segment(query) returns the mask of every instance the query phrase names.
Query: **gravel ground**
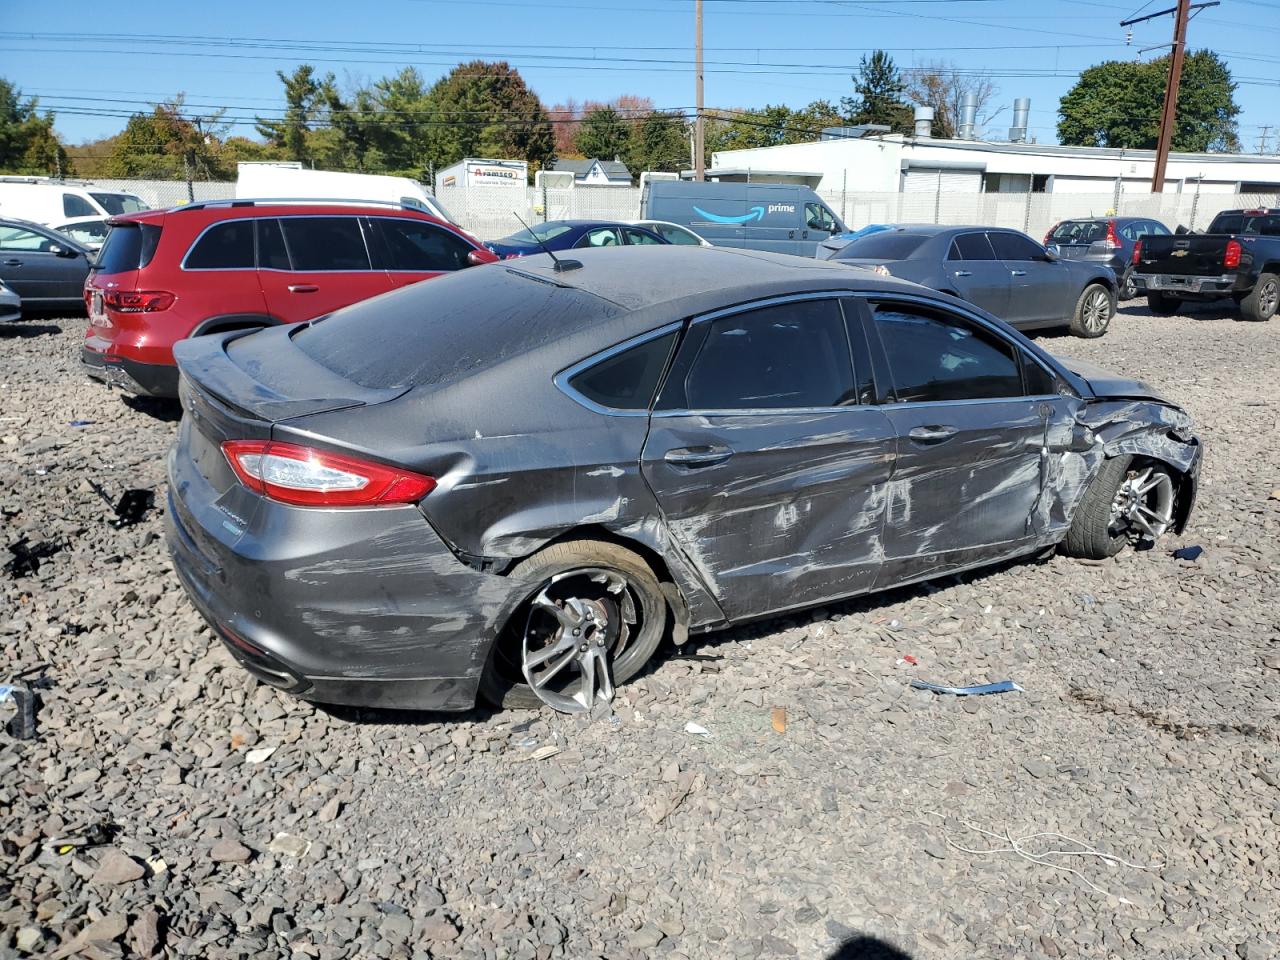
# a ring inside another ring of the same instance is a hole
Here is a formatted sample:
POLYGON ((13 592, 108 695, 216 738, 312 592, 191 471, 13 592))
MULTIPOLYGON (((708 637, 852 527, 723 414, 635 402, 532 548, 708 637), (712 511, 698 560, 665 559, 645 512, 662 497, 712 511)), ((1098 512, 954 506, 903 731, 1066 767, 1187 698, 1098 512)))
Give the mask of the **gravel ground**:
POLYGON ((127 487, 163 488, 163 459, 174 428, 171 409, 123 400, 81 377, 75 360, 83 319, 0 326, 0 547, 21 537, 66 543, 30 577, 0 576, 3 675, 48 663, 37 740, 0 740, 0 956, 68 956, 594 958, 851 957, 1243 957, 1280 957, 1280 537, 1280 324, 1238 324, 1217 309, 1161 320, 1131 304, 1101 341, 1052 338, 1047 345, 1149 380, 1188 406, 1209 446, 1198 508, 1185 537, 1101 565, 1063 559, 1016 565, 699 638, 621 692, 614 717, 589 725, 553 713, 476 711, 459 717, 328 712, 251 683, 201 625, 168 567, 158 509, 137 525, 116 531, 90 477, 114 497, 127 487), (1015 679, 1026 692, 961 700, 906 689, 911 675, 952 684, 1015 679), (1194 563, 1170 557, 1173 546, 1204 546, 1194 563))

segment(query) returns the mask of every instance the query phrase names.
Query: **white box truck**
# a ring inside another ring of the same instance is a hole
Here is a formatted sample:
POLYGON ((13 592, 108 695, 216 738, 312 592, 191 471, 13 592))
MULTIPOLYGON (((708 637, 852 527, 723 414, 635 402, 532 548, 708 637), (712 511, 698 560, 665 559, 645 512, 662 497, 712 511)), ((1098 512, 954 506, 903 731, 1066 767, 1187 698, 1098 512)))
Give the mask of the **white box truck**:
POLYGON ((295 162, 242 162, 237 165, 236 199, 272 199, 340 201, 344 200, 395 203, 419 209, 445 221, 457 223, 444 208, 420 183, 408 178, 395 176, 310 170, 295 162))

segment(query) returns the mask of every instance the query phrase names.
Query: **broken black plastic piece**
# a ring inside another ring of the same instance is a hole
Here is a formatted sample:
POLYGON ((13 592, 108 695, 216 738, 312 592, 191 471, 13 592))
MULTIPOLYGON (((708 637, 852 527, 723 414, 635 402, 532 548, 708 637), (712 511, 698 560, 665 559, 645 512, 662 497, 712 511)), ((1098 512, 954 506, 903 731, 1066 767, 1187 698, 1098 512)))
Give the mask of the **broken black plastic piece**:
POLYGON ((25 536, 7 547, 13 556, 3 565, 3 569, 13 580, 37 573, 40 567, 40 561, 57 553, 62 549, 62 544, 47 540, 32 545, 25 536))
POLYGON ((1198 559, 1203 552, 1203 548, 1197 544, 1192 546, 1184 547, 1172 551, 1172 556, 1177 559, 1189 561, 1194 561, 1198 559))
POLYGON ((12 698, 17 709, 15 714, 8 722, 5 729, 15 740, 33 740, 36 735, 36 722, 35 718, 36 696, 30 685, 23 683, 8 685, 6 699, 12 698))
POLYGON ((90 480, 91 488, 112 508, 116 518, 107 522, 116 530, 131 526, 145 519, 146 513, 154 507, 154 491, 135 488, 124 491, 119 500, 114 502, 102 487, 94 481, 90 480))

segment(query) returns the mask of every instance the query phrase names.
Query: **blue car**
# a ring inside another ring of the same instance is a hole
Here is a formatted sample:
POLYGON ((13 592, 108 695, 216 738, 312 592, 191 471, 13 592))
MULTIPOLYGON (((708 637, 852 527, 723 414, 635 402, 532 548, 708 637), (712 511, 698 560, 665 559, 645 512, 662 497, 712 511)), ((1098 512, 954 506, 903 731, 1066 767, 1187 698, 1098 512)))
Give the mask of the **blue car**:
POLYGON ((538 224, 501 239, 485 244, 489 249, 505 259, 540 253, 548 249, 552 251, 630 245, 668 245, 669 241, 650 229, 620 222, 589 220, 560 220, 538 224))

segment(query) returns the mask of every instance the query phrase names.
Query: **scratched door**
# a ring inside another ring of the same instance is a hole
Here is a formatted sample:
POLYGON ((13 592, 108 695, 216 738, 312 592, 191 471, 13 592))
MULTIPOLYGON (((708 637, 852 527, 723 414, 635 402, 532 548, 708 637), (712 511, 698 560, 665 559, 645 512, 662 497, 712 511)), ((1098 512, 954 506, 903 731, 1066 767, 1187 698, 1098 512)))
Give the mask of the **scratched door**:
POLYGON ((842 312, 837 299, 799 299, 707 318, 691 327, 658 402, 642 457, 642 470, 680 547, 702 574, 730 618, 737 619, 870 590, 878 566, 885 488, 893 461, 894 431, 886 416, 871 403, 869 382, 855 377, 842 312))

